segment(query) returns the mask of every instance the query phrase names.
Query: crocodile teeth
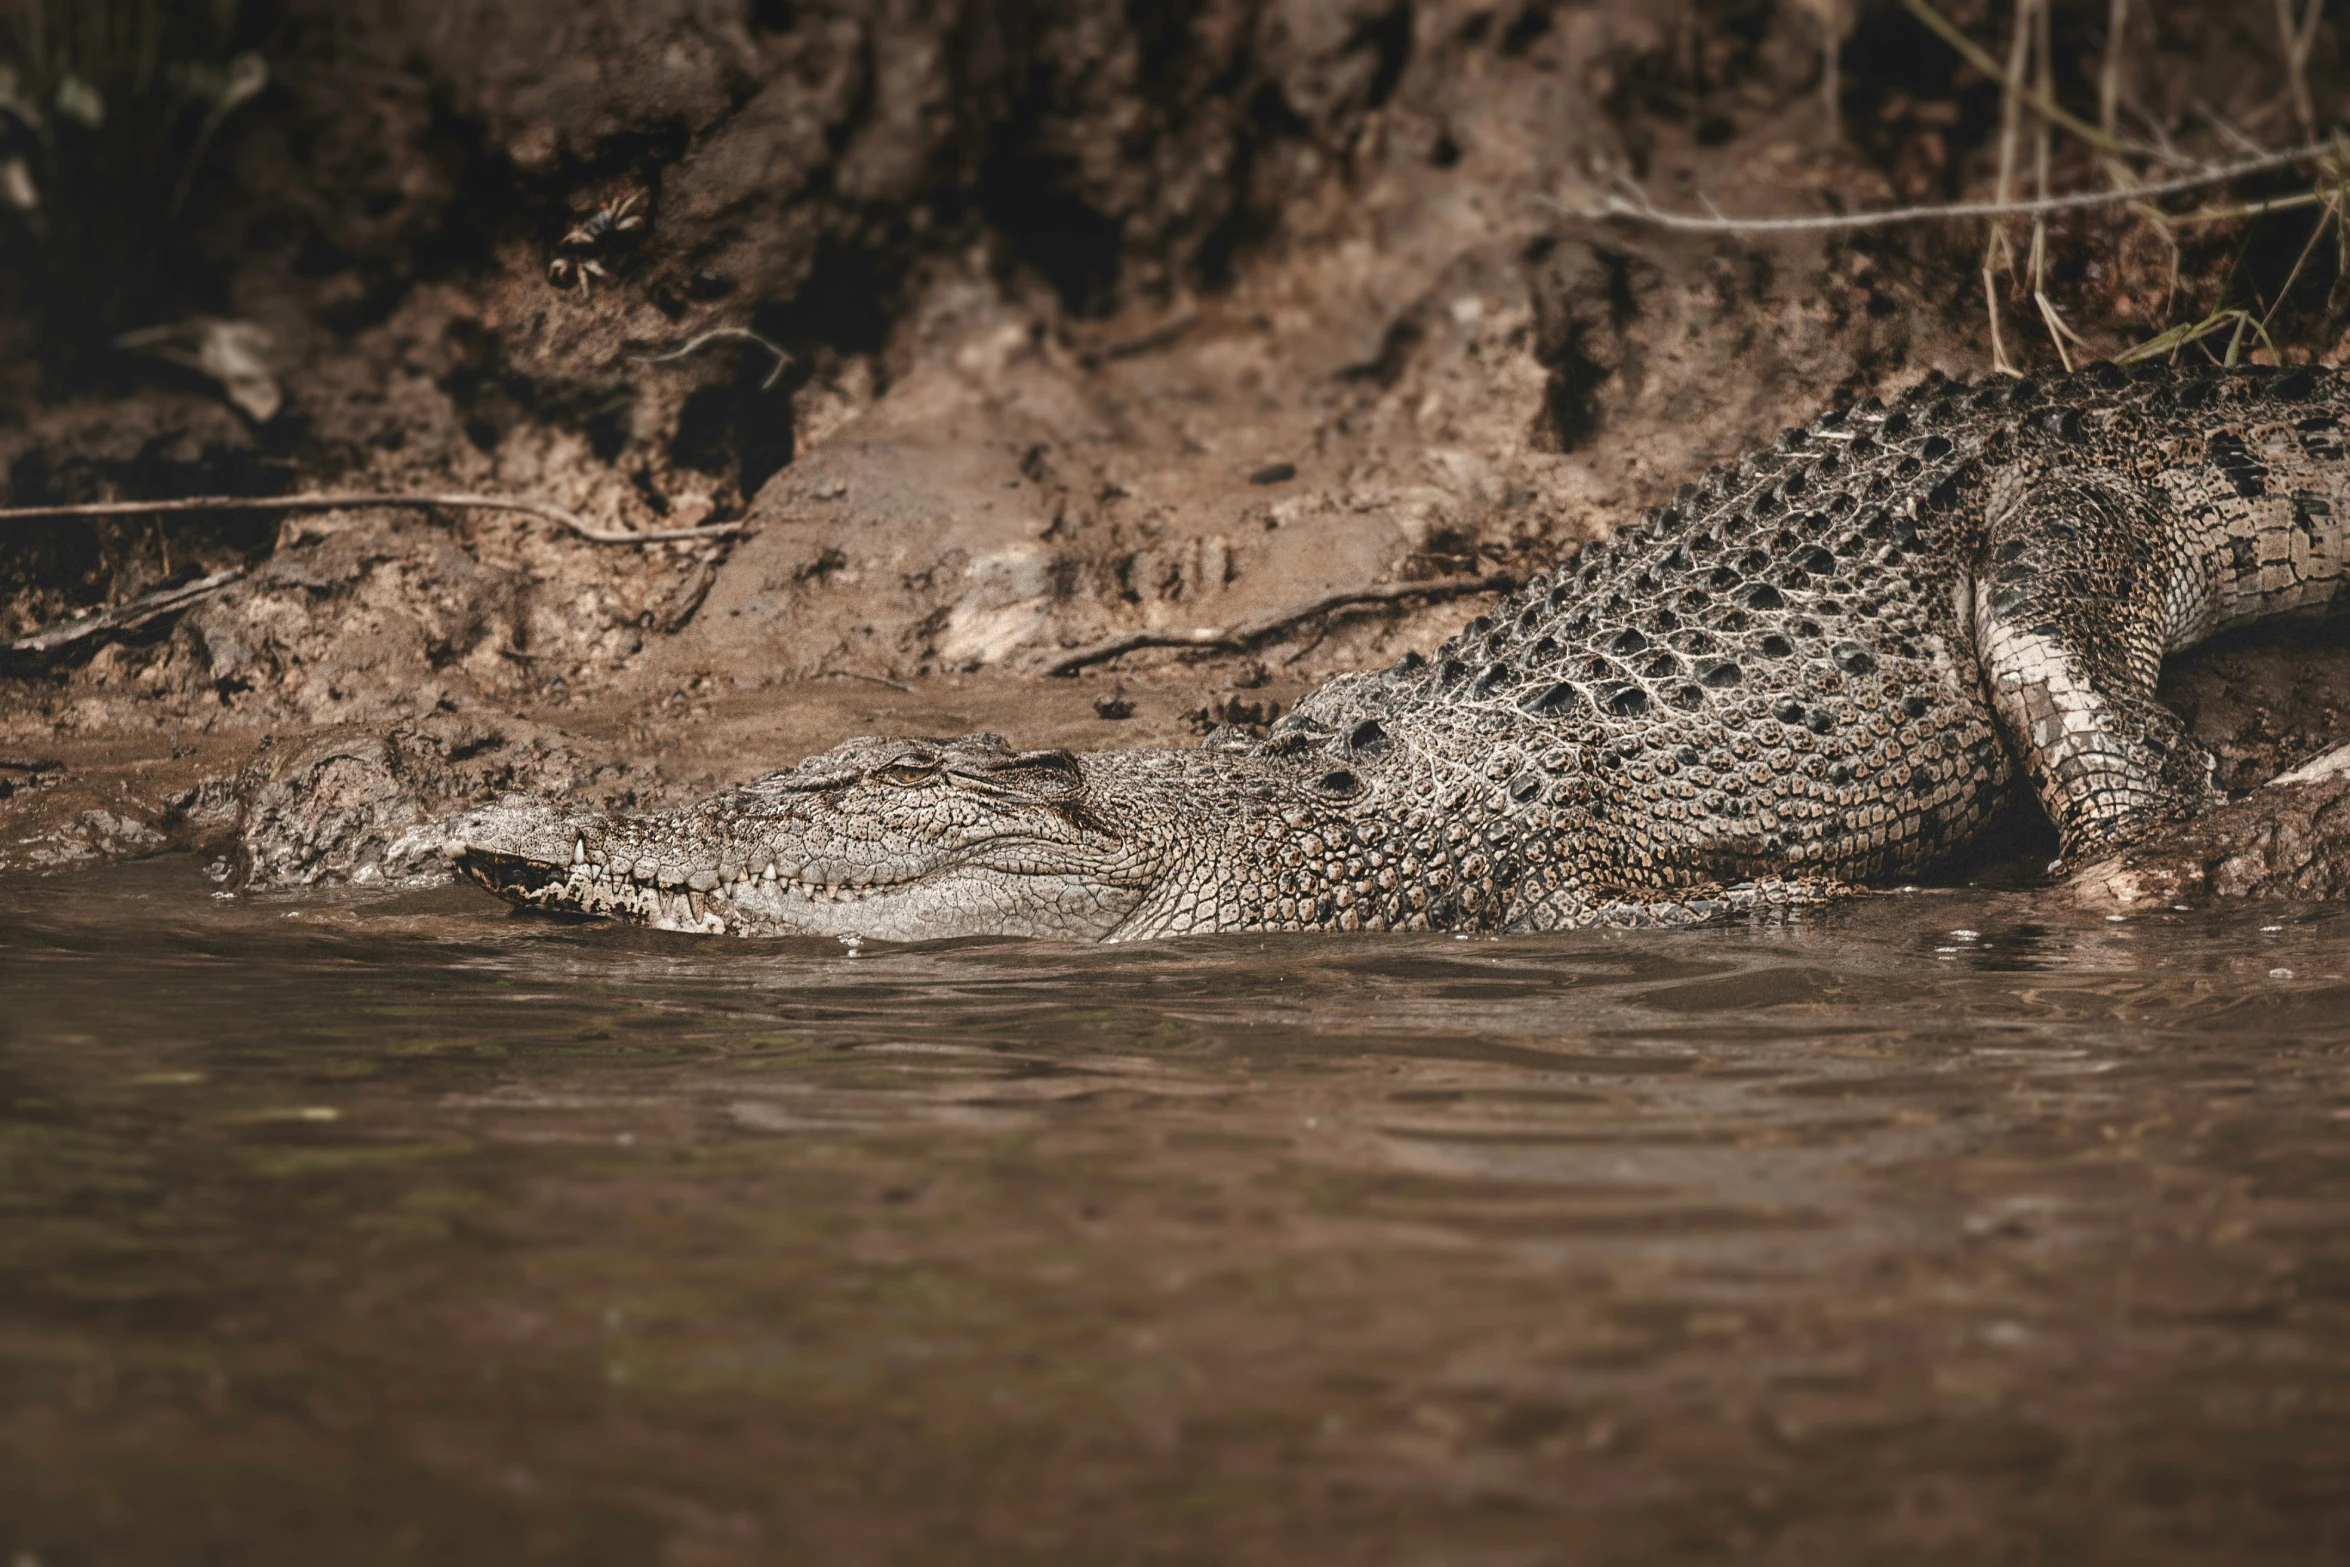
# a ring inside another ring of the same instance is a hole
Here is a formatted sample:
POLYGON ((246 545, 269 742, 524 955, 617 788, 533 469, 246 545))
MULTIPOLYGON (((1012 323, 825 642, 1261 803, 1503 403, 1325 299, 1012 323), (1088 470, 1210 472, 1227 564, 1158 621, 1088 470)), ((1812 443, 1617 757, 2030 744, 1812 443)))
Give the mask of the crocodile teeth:
POLYGON ((770 884, 778 880, 778 869, 776 863, 770 859, 764 867, 760 874, 762 879, 770 884))
POLYGON ((575 866, 586 863, 588 858, 583 837, 575 837, 574 851, 572 861, 575 866))

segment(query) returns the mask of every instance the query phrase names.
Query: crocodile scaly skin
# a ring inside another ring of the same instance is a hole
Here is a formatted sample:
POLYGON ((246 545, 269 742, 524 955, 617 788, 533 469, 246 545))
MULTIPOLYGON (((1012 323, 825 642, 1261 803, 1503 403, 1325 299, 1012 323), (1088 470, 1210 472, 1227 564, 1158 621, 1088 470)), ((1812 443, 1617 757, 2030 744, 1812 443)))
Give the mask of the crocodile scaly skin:
POLYGON ((515 800, 456 823, 450 851, 471 874, 518 902, 692 929, 914 937, 991 933, 1118 939, 1233 929, 1549 929, 1603 922, 1681 922, 1763 905, 1808 902, 1922 870, 1966 843, 2024 775, 2056 823, 2067 855, 2107 849, 2212 801, 2211 763, 2152 696, 2162 657, 2234 623, 2326 607, 2343 584, 2350 474, 2341 445, 2350 384, 2331 371, 2100 369, 2061 379, 1928 382, 1897 399, 1836 410, 1699 482, 1472 622, 1432 657, 1331 681, 1258 743, 1220 736, 1193 752, 1021 753, 994 739, 858 741, 673 815, 613 820, 515 800))

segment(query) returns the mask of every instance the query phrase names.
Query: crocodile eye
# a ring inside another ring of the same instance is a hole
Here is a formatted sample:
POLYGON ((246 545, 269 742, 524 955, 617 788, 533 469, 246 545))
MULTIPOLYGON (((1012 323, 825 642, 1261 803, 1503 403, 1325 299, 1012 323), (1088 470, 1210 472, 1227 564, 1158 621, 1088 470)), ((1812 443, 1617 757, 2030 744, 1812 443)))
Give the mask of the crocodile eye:
POLYGON ((936 777, 938 770, 935 760, 923 757, 904 757, 883 766, 873 775, 880 781, 896 787, 912 787, 931 781, 936 777))

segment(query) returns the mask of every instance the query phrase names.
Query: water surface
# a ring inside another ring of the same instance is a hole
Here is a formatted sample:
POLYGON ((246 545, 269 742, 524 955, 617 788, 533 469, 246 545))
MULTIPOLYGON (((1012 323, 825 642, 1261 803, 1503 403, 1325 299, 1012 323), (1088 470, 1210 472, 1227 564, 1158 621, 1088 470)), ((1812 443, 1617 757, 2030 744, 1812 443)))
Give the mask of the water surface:
POLYGON ((26 1564, 950 1562, 2342 1561, 2350 1549, 2350 932, 2342 913, 2256 905, 2111 923, 2014 893, 1892 895, 1801 924, 1536 938, 1224 937, 1112 950, 996 942, 893 949, 709 940, 515 917, 473 893, 218 899, 190 863, 165 862, 0 888, 0 1561, 26 1564))

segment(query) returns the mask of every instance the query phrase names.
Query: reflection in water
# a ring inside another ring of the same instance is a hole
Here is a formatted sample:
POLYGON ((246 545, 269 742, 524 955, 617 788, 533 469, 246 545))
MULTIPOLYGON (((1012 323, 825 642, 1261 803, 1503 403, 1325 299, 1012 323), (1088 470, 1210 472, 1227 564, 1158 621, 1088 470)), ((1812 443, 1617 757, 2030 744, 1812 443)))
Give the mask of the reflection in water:
POLYGON ((9 887, 0 919, 0 1560, 19 1562, 1441 1561, 2336 1560, 2350 1550, 2350 956, 2338 914, 2257 906, 2112 924, 2003 894, 1887 896, 1808 925, 1518 939, 1226 937, 1113 950, 986 942, 894 950, 725 942, 510 917, 473 894, 217 902, 187 865, 9 887))

